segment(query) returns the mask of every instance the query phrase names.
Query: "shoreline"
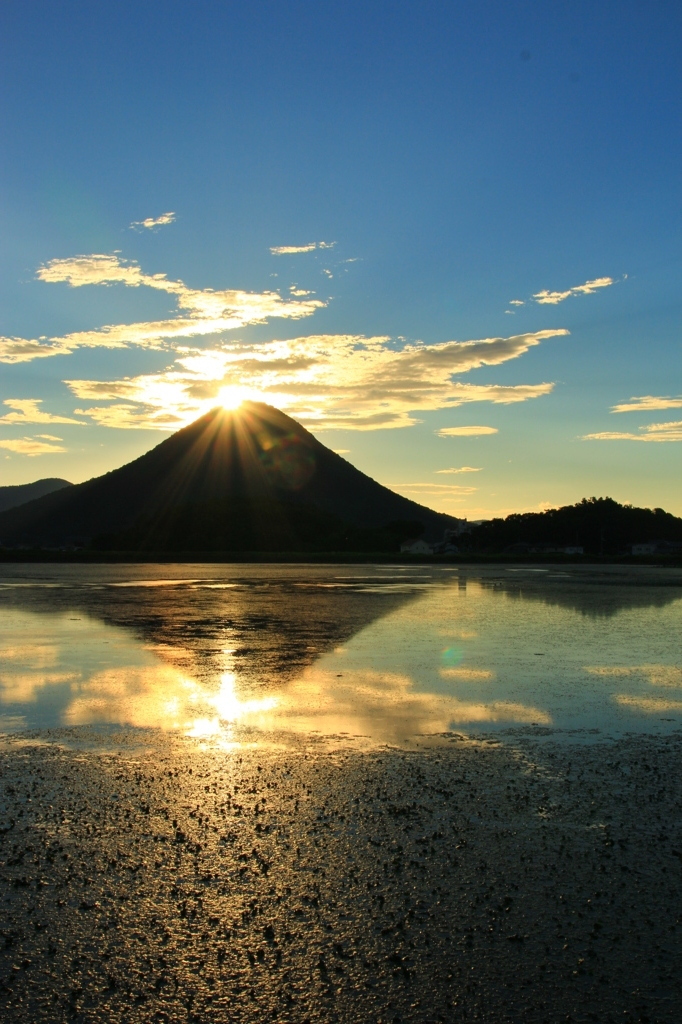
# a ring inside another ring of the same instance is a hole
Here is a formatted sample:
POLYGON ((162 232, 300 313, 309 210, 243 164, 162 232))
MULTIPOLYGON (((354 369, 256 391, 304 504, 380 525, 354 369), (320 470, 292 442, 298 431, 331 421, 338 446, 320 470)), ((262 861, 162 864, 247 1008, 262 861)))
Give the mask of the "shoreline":
POLYGON ((440 555, 411 554, 392 552, 217 552, 213 551, 183 552, 147 552, 127 551, 117 552, 26 550, 0 549, 0 564, 211 564, 340 564, 396 564, 413 566, 424 565, 498 565, 586 566, 622 566, 656 568, 682 568, 682 555, 607 556, 546 554, 535 554, 471 553, 440 555))
POLYGON ((230 751, 207 751, 188 741, 122 729, 104 751, 10 738, 0 748, 5 825, 0 886, 5 914, 5 948, 0 954, 0 1003, 15 1020, 164 1021, 426 1022, 484 1019, 488 1023, 570 1020, 676 1022, 682 999, 682 916, 677 912, 682 851, 682 735, 633 737, 590 745, 512 740, 474 743, 455 739, 431 750, 323 751, 303 742, 298 751, 237 748, 230 751))

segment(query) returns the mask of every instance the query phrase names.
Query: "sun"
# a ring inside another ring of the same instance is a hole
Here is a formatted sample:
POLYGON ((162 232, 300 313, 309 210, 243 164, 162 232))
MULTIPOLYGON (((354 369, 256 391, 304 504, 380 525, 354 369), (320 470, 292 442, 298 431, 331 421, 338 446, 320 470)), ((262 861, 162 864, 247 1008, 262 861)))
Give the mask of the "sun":
POLYGON ((239 386, 225 386, 219 392, 217 396, 218 403, 226 410, 235 410, 247 399, 247 390, 239 386))

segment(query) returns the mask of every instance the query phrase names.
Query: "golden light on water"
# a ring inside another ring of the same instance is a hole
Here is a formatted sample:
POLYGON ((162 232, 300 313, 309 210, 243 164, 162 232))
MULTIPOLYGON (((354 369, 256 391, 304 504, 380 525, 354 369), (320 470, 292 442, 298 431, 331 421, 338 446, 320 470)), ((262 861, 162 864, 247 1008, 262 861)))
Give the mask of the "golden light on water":
MULTIPOLYGON (((600 620, 589 621, 591 664, 573 649, 576 609, 545 603, 538 609, 527 600, 506 596, 471 580, 466 587, 442 586, 391 607, 389 613, 377 618, 376 579, 320 571, 312 580, 286 570, 282 588, 273 587, 269 570, 255 574, 253 588, 234 578, 201 577, 198 566, 183 580, 176 571, 156 580, 148 569, 142 579, 113 579, 106 606, 119 607, 126 629, 68 609, 49 614, 12 606, 0 629, 0 728, 114 725, 165 730, 219 744, 280 744, 296 737, 353 737, 364 744, 400 743, 409 738, 453 731, 530 726, 585 728, 603 720, 616 729, 662 715, 666 721, 682 712, 682 671, 665 639, 675 635, 675 598, 659 632, 649 639, 639 636, 634 664, 624 657, 620 629, 604 631, 600 620), (164 613, 170 625, 139 642, 130 608, 164 613), (534 659, 549 634, 562 640, 555 658, 534 659), (335 607, 351 618, 347 627, 332 630, 328 622, 335 607), (352 602, 331 602, 331 593, 346 594, 353 580, 358 593, 352 602), (215 624, 205 636, 184 625, 209 619, 215 624), (370 601, 366 614, 359 615, 360 602, 370 601), (564 684, 567 662, 571 689, 564 684)), ((291 446, 272 446, 261 460, 269 472, 284 464, 291 446)), ((392 577, 380 587, 390 596, 403 582, 392 577)), ((48 607, 39 585, 30 601, 48 607)), ((629 624, 633 612, 627 604, 620 614, 629 624)), ((238 423, 247 423, 252 414, 247 405, 238 423)), ((18 588, 16 602, 28 600, 23 588, 18 588)))
POLYGON ((238 723, 245 724, 243 720, 252 718, 275 708, 278 703, 278 697, 271 697, 259 699, 241 700, 237 693, 235 675, 229 671, 221 675, 221 685, 217 694, 206 698, 207 702, 215 707, 216 715, 209 717, 196 718, 187 731, 187 735, 198 737, 218 736, 225 728, 238 723))

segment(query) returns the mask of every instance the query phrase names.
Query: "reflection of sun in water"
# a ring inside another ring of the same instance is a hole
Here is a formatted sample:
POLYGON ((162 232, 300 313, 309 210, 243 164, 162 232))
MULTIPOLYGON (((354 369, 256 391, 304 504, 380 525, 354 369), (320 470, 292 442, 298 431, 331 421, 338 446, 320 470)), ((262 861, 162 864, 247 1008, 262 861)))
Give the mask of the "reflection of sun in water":
POLYGON ((204 737, 215 736, 224 731, 224 727, 233 725, 241 721, 244 725, 244 720, 253 715, 272 710, 278 703, 277 698, 273 697, 260 699, 240 700, 237 694, 235 684, 235 676, 229 672, 225 672, 221 677, 221 685, 217 694, 206 701, 215 707, 217 715, 210 718, 198 718, 193 721, 188 735, 196 737, 204 737))

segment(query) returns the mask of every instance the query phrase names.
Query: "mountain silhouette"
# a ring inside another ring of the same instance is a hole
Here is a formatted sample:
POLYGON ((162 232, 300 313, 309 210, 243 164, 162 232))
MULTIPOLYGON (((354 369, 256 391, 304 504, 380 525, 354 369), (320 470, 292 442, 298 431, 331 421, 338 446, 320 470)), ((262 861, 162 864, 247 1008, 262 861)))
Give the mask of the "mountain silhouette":
POLYGON ((10 509, 71 485, 68 481, 58 478, 45 478, 28 484, 4 486, 0 487, 0 512, 10 509))
POLYGON ((562 546, 580 546, 586 554, 596 556, 610 556, 628 552, 631 545, 643 542, 667 542, 671 544, 671 553, 682 541, 682 519, 660 508, 640 508, 627 504, 623 505, 608 497, 591 497, 574 504, 535 513, 512 514, 503 519, 495 518, 473 528, 468 538, 469 550, 489 552, 527 553, 531 551, 556 550, 562 546))
POLYGON ((437 540, 456 520, 410 501, 373 480, 326 447, 294 420, 265 403, 246 402, 237 410, 214 409, 134 461, 108 474, 51 494, 0 514, 0 543, 6 547, 29 546, 47 547, 80 546, 116 551, 255 551, 396 550, 402 540, 422 534, 437 540))

